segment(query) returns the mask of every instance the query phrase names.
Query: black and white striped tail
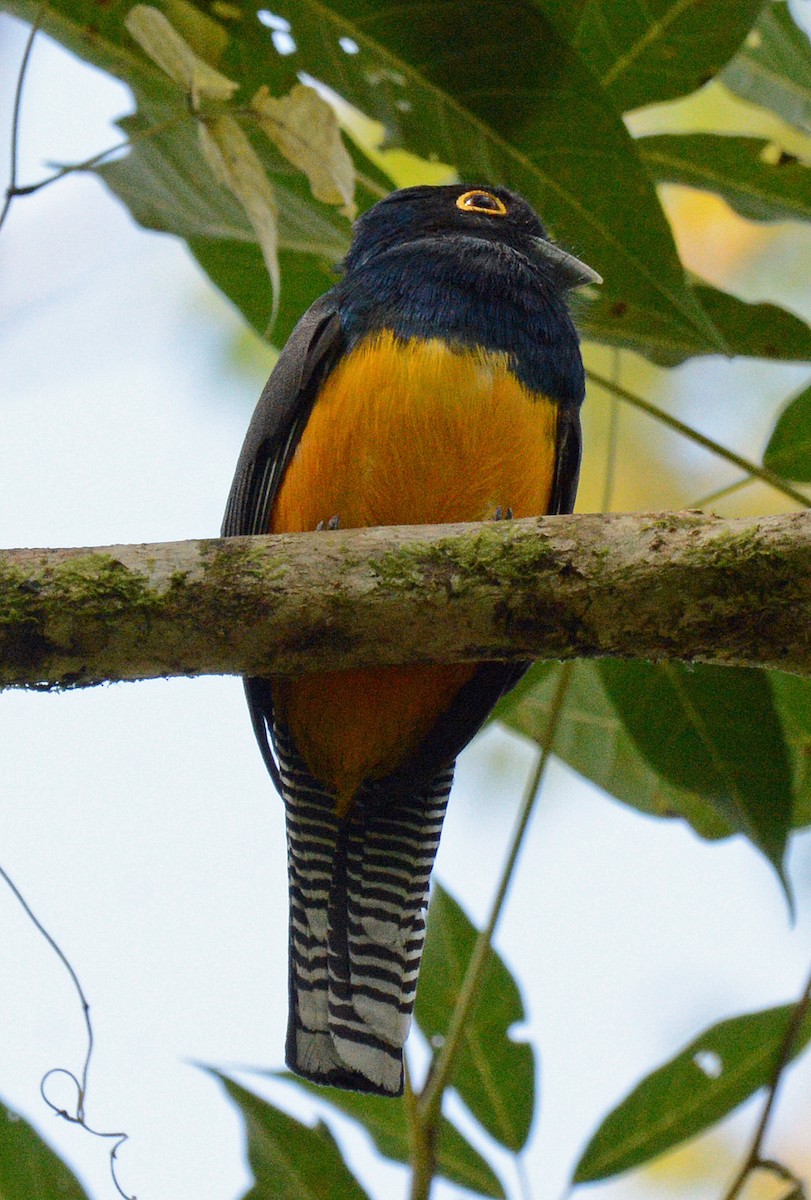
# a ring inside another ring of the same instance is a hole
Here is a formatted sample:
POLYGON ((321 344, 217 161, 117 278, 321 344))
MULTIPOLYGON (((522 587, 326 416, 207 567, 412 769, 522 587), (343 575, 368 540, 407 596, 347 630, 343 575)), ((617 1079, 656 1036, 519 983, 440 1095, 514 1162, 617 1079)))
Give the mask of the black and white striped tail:
POLYGON ((285 730, 277 725, 274 731, 287 817, 290 913, 289 974, 289 1016, 285 1059, 292 1070, 319 1083, 396 1096, 403 1088, 403 1047, 409 1030, 424 939, 424 913, 430 879, 453 775, 453 766, 443 770, 419 793, 389 803, 373 790, 362 791, 351 812, 342 821, 335 816, 335 797, 308 774, 285 730))

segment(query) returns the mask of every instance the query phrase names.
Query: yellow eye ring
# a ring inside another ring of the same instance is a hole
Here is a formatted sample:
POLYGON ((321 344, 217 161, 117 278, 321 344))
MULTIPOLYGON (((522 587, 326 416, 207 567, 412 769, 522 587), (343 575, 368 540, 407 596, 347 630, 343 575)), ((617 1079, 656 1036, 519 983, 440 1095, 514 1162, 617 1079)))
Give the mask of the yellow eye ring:
POLYGON ((502 216, 507 215, 507 207, 500 198, 489 192, 479 189, 465 192, 456 199, 456 205, 460 210, 468 212, 479 212, 491 216, 502 216))

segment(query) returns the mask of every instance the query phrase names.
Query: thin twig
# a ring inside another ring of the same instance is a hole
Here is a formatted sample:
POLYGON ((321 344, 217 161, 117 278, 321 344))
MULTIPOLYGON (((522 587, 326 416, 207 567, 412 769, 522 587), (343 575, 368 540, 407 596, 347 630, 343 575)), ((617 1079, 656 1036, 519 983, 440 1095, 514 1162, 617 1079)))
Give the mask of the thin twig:
MULTIPOLYGON (((494 933, 503 907, 526 831, 536 803, 551 754, 571 679, 573 663, 562 664, 542 741, 543 746, 525 794, 521 810, 487 923, 478 936, 460 991, 445 1041, 436 1059, 418 1103, 416 1118, 418 1126, 418 1144, 430 1145, 438 1123, 445 1088, 449 1085, 457 1053, 465 1034, 466 1024, 476 1004, 494 933)), ((414 1164, 414 1180, 410 1200, 427 1200, 433 1175, 433 1165, 418 1161, 414 1164)))
POLYGON ((755 482, 755 477, 748 475, 731 483, 707 493, 688 504, 688 509, 698 509, 703 511, 710 505, 739 491, 755 482))
POLYGON ((672 428, 687 438, 773 487, 803 507, 811 508, 811 499, 788 484, 776 473, 745 458, 679 420, 649 401, 591 370, 587 370, 586 375, 591 381, 672 428))
POLYGON ((13 199, 18 194, 16 181, 17 173, 18 136, 23 86, 35 38, 40 26, 46 7, 44 2, 38 10, 30 29, 26 44, 16 85, 13 109, 11 136, 11 153, 9 185, 6 191, 3 206, 0 212, 0 229, 2 229, 13 199))
POLYGON ((114 1185, 124 1200, 137 1200, 123 1190, 117 1178, 115 1167, 118 1149, 129 1137, 124 1131, 112 1132, 97 1130, 87 1124, 85 1109, 89 1071, 94 1048, 94 1037, 90 1014, 90 1006, 75 969, 57 942, 33 911, 30 905, 6 870, 0 865, 0 877, 5 883, 35 928, 47 943, 63 965, 68 974, 79 999, 85 1025, 87 1046, 80 1077, 67 1068, 57 1067, 48 1070, 40 1081, 40 1093, 43 1100, 54 1113, 69 1122, 78 1125, 95 1137, 116 1140, 110 1152, 110 1168, 114 1185), (75 1115, 52 1102, 46 1094, 47 1082, 56 1075, 66 1076, 76 1087, 78 1093, 75 1115))
MULTIPOLYGON (((613 500, 618 449, 619 417, 619 399, 616 395, 612 395, 609 410, 609 423, 606 454, 606 471, 604 481, 601 512, 609 512, 613 500)), ((612 356, 612 378, 615 384, 619 384, 620 364, 620 351, 615 349, 612 356)))
POLYGON ((47 164, 56 168, 51 175, 30 185, 16 186, 12 190, 12 197, 31 195, 73 173, 89 171, 103 161, 120 152, 130 150, 140 142, 157 136, 173 128, 190 118, 188 112, 184 111, 176 115, 146 129, 140 130, 124 140, 77 163, 57 165, 52 163, 47 164))
POLYGON ((749 1176, 757 1170, 767 1170, 795 1183, 800 1182, 789 1169, 773 1160, 763 1158, 761 1153, 765 1137, 785 1071, 791 1058, 793 1046, 806 1017, 811 1010, 811 976, 810 974, 803 992, 791 1013, 768 1088, 767 1099, 755 1132, 747 1158, 724 1196, 724 1200, 737 1200, 749 1176))

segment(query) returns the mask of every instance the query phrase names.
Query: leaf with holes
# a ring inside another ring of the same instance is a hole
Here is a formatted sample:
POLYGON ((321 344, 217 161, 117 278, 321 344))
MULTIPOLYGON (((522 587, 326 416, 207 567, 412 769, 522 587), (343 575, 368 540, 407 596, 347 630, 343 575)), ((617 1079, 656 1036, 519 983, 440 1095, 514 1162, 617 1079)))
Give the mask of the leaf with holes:
MULTIPOLYGON (((602 1123, 578 1162, 573 1179, 574 1184, 598 1181, 638 1166, 706 1130, 771 1081, 795 1005, 787 1005, 726 1020, 705 1031, 674 1058, 643 1080, 602 1123)), ((793 1043, 790 1060, 799 1055, 811 1039, 811 1012, 807 1012, 793 1043)))
MULTIPOLYGON (((510 1028, 526 1019, 518 986, 498 954, 491 949, 475 1007, 469 1015, 450 1081, 472 1113, 498 1142, 517 1152, 527 1141, 534 1110, 534 1054, 530 1045, 511 1039, 510 1028)), ((438 884, 433 884, 427 922, 427 936, 415 1009, 416 1022, 429 1041, 446 1036, 458 1001, 464 977, 477 937, 477 931, 457 902, 438 884)))
MULTIPOLYGON (((658 362, 675 363, 697 353, 765 353, 799 341, 790 316, 773 307, 763 311, 781 337, 743 316, 758 313, 729 296, 712 307, 686 280, 652 182, 612 102, 565 38, 571 34, 576 8, 565 14, 555 0, 540 3, 438 0, 430 6, 410 0, 392 9, 357 0, 279 0, 271 12, 254 1, 240 6, 240 21, 215 8, 220 20, 177 2, 166 10, 197 58, 240 87, 232 102, 203 101, 203 118, 239 120, 279 201, 279 253, 313 254, 317 262, 304 267, 310 278, 341 257, 349 237, 348 225, 336 210, 313 199, 306 179, 270 144, 248 115, 249 99, 266 87, 272 96, 284 96, 304 78, 318 79, 361 112, 383 123, 390 140, 428 159, 451 163, 464 178, 505 183, 524 193, 548 222, 553 234, 601 271, 606 281, 597 298, 580 296, 580 322, 587 336, 613 345, 630 346, 658 362)), ((240 242, 255 242, 257 235, 240 204, 204 168, 183 85, 173 84, 124 28, 125 5, 98 5, 91 0, 52 0, 42 12, 43 28, 77 53, 127 81, 135 92, 140 111, 124 125, 133 142, 128 156, 101 169, 106 181, 143 223, 198 243, 198 258, 215 264, 216 279, 257 325, 257 300, 239 274, 240 242), (212 239, 225 243, 215 254, 212 239)), ((387 190, 366 158, 356 197, 361 212, 387 190)), ((39 0, 0 0, 0 7, 30 19, 40 13, 39 0)), ((676 9, 658 0, 651 46, 676 9)), ((284 297, 284 281, 279 329, 289 329, 297 315, 284 297)), ((718 37, 726 37, 747 4, 740 0, 718 37)), ((694 20, 698 4, 681 5, 685 19, 694 20)), ((361 151, 347 146, 358 168, 361 151)), ((269 228, 265 205, 260 228, 269 228)))
POLYGON ((757 221, 793 220, 811 221, 811 168, 796 158, 783 154, 769 143, 757 138, 697 134, 646 136, 637 140, 640 156, 657 182, 673 182, 719 194, 741 215, 757 221))
POLYGON ((390 142, 454 165, 463 179, 502 182, 522 192, 538 209, 556 236, 603 274, 606 291, 618 301, 633 302, 650 314, 652 323, 674 337, 689 334, 707 348, 723 351, 723 342, 687 286, 664 215, 627 131, 594 79, 537 6, 509 0, 497 5, 481 0, 461 6, 450 0, 428 5, 411 2, 388 8, 371 7, 363 0, 332 0, 328 5, 307 0, 280 0, 273 10, 288 22, 302 67, 386 126, 390 142), (358 53, 341 52, 348 38, 358 53))

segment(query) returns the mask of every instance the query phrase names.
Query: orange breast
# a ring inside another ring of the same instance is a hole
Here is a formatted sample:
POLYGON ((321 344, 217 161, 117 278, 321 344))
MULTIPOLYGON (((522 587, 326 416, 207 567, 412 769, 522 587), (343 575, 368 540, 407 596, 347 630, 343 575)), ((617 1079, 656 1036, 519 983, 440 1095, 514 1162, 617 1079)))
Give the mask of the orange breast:
MULTIPOLYGON (((364 340, 338 364, 326 381, 284 477, 271 515, 270 532, 304 532, 338 517, 342 528, 492 519, 498 507, 519 517, 548 512, 554 473, 557 411, 554 402, 526 388, 510 371, 506 354, 476 350, 452 350, 440 340, 399 340, 387 331, 364 340)), ((328 673, 274 681, 274 701, 311 773, 337 793, 339 811, 346 812, 361 782, 391 773, 415 750, 475 667, 460 664, 446 667, 413 667, 328 673)))

